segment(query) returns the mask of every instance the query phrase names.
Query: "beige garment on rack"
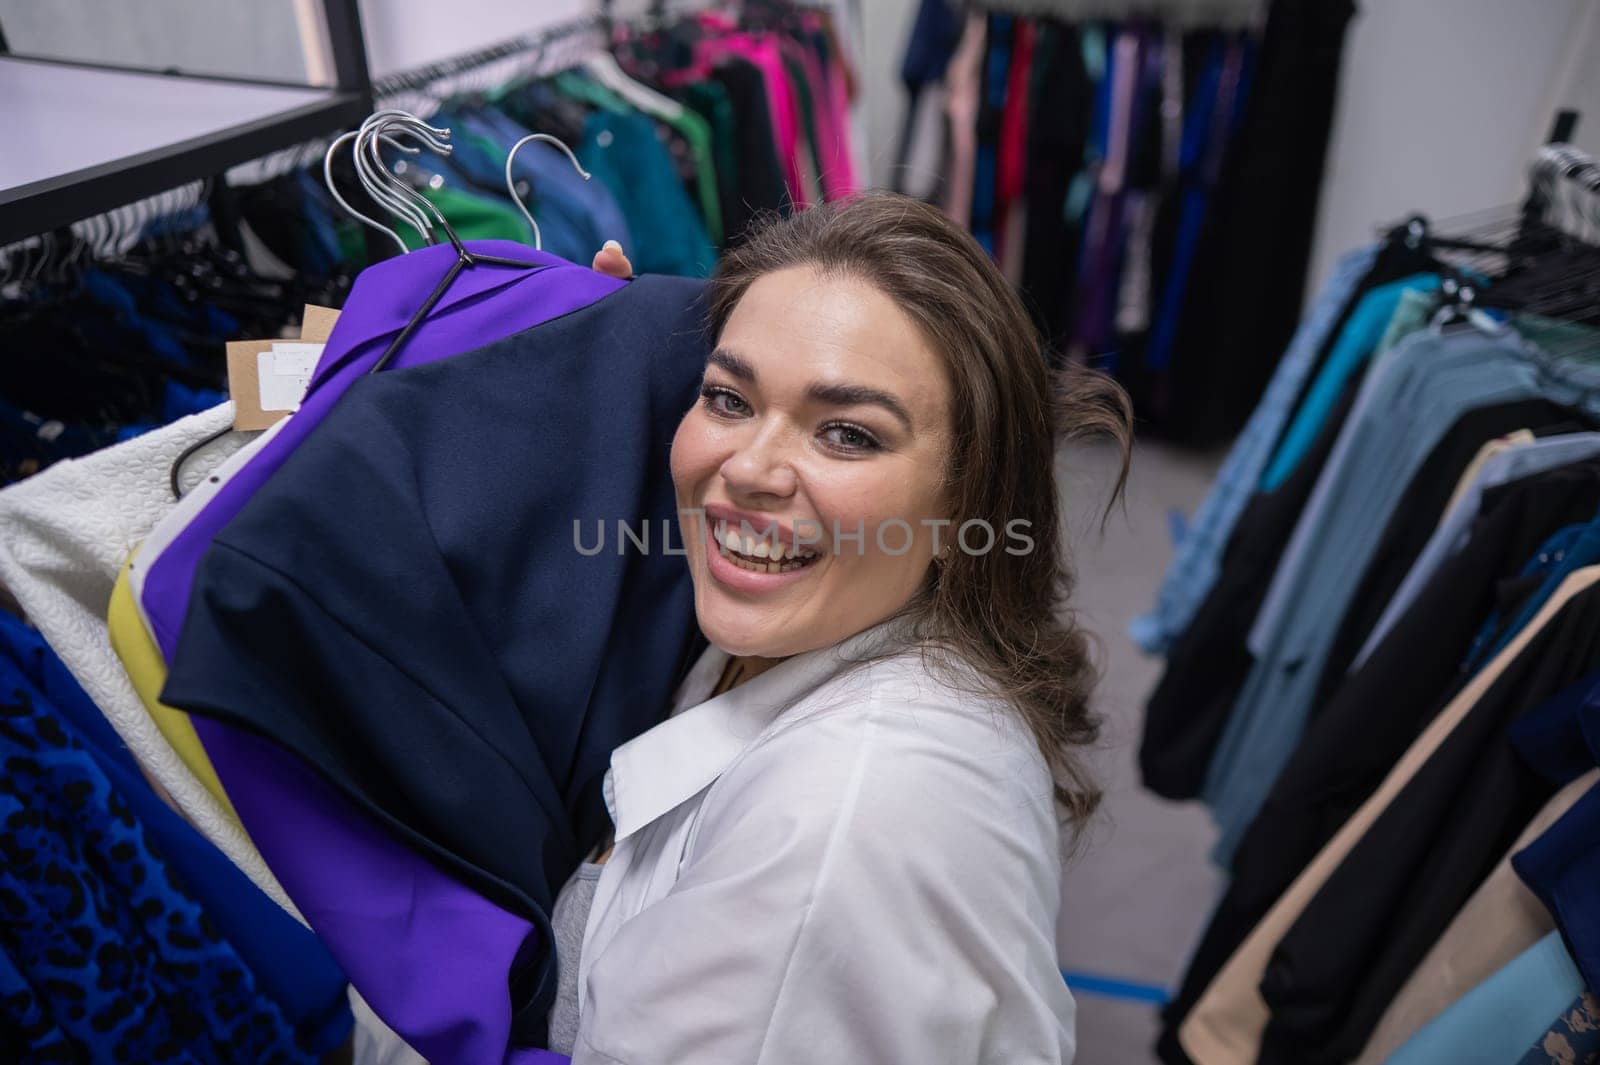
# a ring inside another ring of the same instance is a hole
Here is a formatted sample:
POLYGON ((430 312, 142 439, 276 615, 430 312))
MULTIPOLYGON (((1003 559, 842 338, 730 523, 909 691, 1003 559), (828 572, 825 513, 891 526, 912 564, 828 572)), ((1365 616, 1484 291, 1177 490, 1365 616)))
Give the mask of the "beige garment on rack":
POLYGON ((969 13, 962 35, 946 69, 945 82, 947 87, 946 108, 949 120, 949 169, 944 206, 945 213, 963 229, 969 228, 977 152, 977 128, 983 55, 986 32, 986 18, 981 12, 969 13))
POLYGON ((1386 1010, 1355 1065, 1381 1065, 1413 1035, 1462 996, 1540 940, 1554 928, 1553 919, 1540 900, 1522 882, 1511 865, 1511 857, 1537 839, 1600 780, 1600 769, 1594 769, 1560 789, 1532 820, 1500 862, 1459 911, 1386 1010))
POLYGON ((1537 439, 1530 429, 1519 429, 1500 437, 1485 442, 1462 473, 1446 506, 1441 512, 1440 518, 1441 524, 1461 501, 1470 489, 1487 463, 1498 454, 1533 443, 1537 439))
POLYGON ((1417 738, 1373 794, 1318 853, 1240 945, 1200 998, 1179 1030, 1180 1043, 1196 1065, 1252 1065, 1257 1059, 1261 1039, 1271 1016, 1258 988, 1278 942, 1370 827, 1504 671, 1575 595, 1600 582, 1599 564, 1572 572, 1535 617, 1460 691, 1417 738))

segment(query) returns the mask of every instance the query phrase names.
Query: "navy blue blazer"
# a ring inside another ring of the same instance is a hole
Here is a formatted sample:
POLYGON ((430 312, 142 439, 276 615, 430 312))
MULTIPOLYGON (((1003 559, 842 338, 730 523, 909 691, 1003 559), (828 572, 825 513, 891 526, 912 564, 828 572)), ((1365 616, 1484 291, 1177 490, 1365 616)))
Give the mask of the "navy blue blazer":
POLYGON ((660 720, 698 635, 686 560, 660 549, 664 526, 680 549, 668 452, 677 423, 694 401, 708 350, 701 281, 646 276, 580 310, 451 359, 365 376, 220 534, 203 559, 163 697, 169 704, 262 734, 299 757, 404 840, 486 896, 546 928, 555 893, 609 825, 600 789, 612 749, 660 720), (619 550, 618 521, 650 530, 650 551, 619 550), (605 523, 605 551, 587 555, 575 545, 575 521, 588 549, 605 523))

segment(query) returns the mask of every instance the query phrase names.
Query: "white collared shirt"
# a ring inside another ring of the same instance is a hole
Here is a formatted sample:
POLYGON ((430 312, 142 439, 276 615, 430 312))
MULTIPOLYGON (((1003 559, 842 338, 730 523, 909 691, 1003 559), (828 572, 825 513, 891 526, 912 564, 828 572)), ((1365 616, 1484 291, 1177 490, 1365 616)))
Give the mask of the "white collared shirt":
POLYGON ((1059 973, 1055 940, 1063 857, 1049 771, 1030 732, 1004 704, 954 690, 926 667, 915 649, 851 670, 845 664, 897 637, 883 624, 833 647, 796 656, 708 701, 728 657, 709 649, 681 686, 673 717, 614 751, 605 787, 618 838, 600 879, 587 923, 579 970, 580 1027, 573 1065, 895 1065, 1071 1063, 1075 1051, 1074 1003, 1059 973))

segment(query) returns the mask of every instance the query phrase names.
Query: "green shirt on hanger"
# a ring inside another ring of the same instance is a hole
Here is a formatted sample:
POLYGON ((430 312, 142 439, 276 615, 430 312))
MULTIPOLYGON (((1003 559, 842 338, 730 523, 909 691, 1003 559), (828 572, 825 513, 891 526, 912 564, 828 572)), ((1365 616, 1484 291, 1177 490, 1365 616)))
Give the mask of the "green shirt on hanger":
POLYGON ((618 94, 584 75, 568 71, 559 74, 552 80, 558 90, 568 96, 599 108, 621 114, 642 113, 680 133, 688 144, 693 156, 699 205, 708 234, 715 245, 721 246, 722 222, 715 165, 711 150, 711 131, 704 119, 685 106, 674 116, 639 111, 618 94))
MULTIPOLYGON (((418 191, 441 212, 459 237, 463 240, 486 239, 513 240, 532 245, 533 235, 526 221, 511 203, 447 184, 437 187, 425 186, 418 191)), ((402 224, 397 229, 409 250, 417 250, 428 245, 411 226, 402 224)))
MULTIPOLYGON (((735 116, 732 103, 724 86, 718 82, 711 80, 686 84, 682 90, 681 100, 704 120, 710 133, 713 160, 711 209, 716 215, 716 226, 712 226, 708 215, 708 230, 712 230, 712 238, 720 245, 724 244, 728 235, 723 226, 719 180, 731 190, 738 188, 738 171, 735 116)), ((705 192, 702 188, 701 194, 704 201, 705 192)))
POLYGON ((712 134, 710 125, 695 111, 685 107, 675 118, 659 118, 665 124, 679 132, 688 143, 692 152, 696 169, 696 191, 707 231, 713 243, 720 247, 723 241, 723 223, 720 205, 716 162, 712 148, 712 134))

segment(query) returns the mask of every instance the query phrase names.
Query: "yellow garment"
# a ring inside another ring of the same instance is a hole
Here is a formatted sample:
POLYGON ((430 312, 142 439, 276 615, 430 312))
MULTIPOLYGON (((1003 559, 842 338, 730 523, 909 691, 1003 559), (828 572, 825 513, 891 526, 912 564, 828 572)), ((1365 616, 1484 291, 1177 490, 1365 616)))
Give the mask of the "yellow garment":
POLYGON ((115 582, 108 611, 108 627, 111 646, 127 672, 139 697, 162 734, 182 761, 236 823, 239 819, 186 713, 160 703, 159 695, 167 677, 167 669, 159 650, 139 615, 128 580, 128 566, 124 565, 115 582))
POLYGON ((1314 858, 1245 939, 1215 977, 1179 1029, 1179 1041, 1195 1065, 1253 1065, 1271 1014, 1258 989, 1276 945, 1365 833, 1510 664, 1575 595, 1600 581, 1600 564, 1570 573, 1534 618, 1452 700, 1422 732, 1377 789, 1314 858))

